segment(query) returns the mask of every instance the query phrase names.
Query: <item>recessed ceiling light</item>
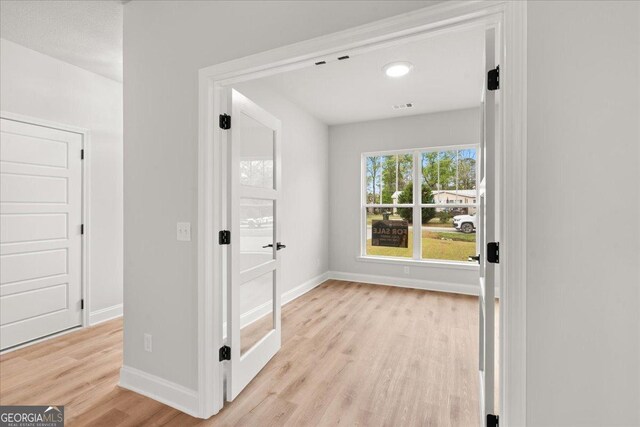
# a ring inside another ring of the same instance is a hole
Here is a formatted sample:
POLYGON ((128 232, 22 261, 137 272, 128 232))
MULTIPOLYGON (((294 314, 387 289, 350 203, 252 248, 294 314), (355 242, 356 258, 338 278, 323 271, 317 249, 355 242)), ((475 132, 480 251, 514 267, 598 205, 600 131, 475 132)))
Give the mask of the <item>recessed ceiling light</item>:
POLYGON ((394 62, 386 65, 383 68, 384 73, 389 77, 395 78, 404 76, 410 72, 414 65, 409 62, 394 62))

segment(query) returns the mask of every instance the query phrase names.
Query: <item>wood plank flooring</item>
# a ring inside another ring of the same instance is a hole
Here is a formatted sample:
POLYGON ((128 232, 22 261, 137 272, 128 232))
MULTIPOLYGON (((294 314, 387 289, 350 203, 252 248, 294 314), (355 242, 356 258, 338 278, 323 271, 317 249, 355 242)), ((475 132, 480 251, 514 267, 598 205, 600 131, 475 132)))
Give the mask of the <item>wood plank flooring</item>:
POLYGON ((117 387, 119 371, 122 361, 122 320, 115 320, 0 356, 0 404, 64 404, 68 426, 136 426, 140 425, 195 426, 237 425, 242 426, 322 426, 345 425, 382 426, 477 426, 478 391, 477 368, 477 301, 475 297, 331 280, 285 306, 283 310, 283 345, 281 350, 234 402, 227 404, 219 414, 208 420, 199 420, 140 395, 117 387))

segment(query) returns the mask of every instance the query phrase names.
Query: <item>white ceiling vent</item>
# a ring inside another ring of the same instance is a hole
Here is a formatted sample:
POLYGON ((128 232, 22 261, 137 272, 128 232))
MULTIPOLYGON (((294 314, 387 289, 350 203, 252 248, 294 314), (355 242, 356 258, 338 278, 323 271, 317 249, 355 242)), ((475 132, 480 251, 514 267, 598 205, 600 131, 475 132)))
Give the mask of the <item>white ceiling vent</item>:
POLYGON ((405 103, 407 104, 402 104, 394 105, 391 107, 395 110, 399 110, 404 109, 411 108, 415 105, 412 103, 405 103))

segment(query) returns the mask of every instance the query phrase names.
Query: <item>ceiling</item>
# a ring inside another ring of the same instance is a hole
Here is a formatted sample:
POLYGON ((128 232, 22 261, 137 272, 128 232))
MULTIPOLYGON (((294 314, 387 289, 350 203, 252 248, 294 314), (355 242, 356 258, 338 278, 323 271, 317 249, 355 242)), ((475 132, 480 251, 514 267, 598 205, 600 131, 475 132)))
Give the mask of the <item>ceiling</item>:
POLYGON ((359 55, 352 55, 346 60, 327 60, 326 64, 309 67, 264 78, 260 81, 326 123, 331 125, 468 108, 479 106, 483 83, 484 34, 481 27, 442 35, 394 47, 372 51, 359 55), (382 72, 384 65, 395 61, 410 61, 413 65, 412 71, 404 77, 391 79, 382 72), (412 103, 414 107, 395 110, 393 105, 412 103))
POLYGON ((42 1, 33 0, 25 1, 1 0, 0 5, 0 37, 114 80, 122 81, 123 43, 123 2, 111 0, 57 1, 46 0, 42 1))

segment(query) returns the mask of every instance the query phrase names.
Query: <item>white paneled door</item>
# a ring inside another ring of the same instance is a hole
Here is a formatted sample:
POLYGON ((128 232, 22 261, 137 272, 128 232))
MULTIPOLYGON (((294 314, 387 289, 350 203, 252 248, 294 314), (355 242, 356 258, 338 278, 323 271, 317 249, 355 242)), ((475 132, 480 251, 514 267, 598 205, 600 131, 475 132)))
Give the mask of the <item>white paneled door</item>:
POLYGON ((229 254, 228 311, 227 332, 230 362, 227 367, 227 400, 232 401, 281 348, 281 308, 280 251, 284 246, 279 239, 280 179, 280 152, 281 122, 276 118, 237 91, 231 89, 228 95, 231 114, 231 126, 229 130, 229 220, 231 227, 231 242, 229 254))
POLYGON ((83 138, 80 134, 3 118, 0 122, 0 347, 4 349, 82 324, 82 238, 81 234, 82 214, 82 159, 83 138))

